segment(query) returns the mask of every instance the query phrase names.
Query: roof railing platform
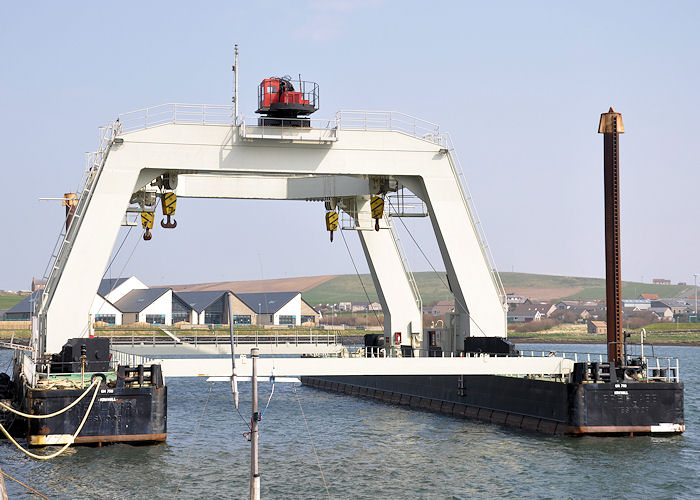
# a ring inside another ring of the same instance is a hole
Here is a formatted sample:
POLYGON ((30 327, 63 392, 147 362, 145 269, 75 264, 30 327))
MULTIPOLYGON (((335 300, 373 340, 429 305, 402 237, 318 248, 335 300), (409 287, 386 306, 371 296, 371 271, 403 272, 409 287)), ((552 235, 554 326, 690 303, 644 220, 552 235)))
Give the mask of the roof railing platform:
POLYGON ((268 139, 325 142, 333 142, 337 140, 337 131, 341 130, 388 131, 399 132, 437 144, 446 145, 446 138, 441 134, 439 125, 410 115, 394 111, 343 110, 337 112, 334 117, 329 119, 307 118, 296 118, 285 119, 291 126, 265 125, 265 117, 260 124, 260 117, 247 117, 241 116, 236 120, 234 106, 206 104, 167 103, 118 115, 119 133, 123 134, 170 124, 241 126, 240 136, 249 139, 268 139))

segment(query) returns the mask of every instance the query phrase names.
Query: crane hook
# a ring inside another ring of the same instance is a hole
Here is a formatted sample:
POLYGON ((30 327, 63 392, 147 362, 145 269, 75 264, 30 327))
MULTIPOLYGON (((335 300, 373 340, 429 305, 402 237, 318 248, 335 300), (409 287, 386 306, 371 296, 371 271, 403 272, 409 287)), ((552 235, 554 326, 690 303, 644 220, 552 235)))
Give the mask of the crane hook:
POLYGON ((166 219, 162 219, 160 225, 161 223, 161 227, 166 228, 173 228, 177 227, 177 223, 178 222, 173 219, 171 222, 171 215, 167 213, 166 218, 166 219), (167 218, 167 222, 165 222, 165 221, 167 218))

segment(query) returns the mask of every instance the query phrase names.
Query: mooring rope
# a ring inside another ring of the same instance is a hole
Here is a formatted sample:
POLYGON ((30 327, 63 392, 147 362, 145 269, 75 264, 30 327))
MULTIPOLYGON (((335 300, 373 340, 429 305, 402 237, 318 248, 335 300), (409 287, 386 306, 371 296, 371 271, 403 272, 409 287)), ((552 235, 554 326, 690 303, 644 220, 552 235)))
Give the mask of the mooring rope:
POLYGON ((2 474, 9 479, 17 483, 30 491, 35 494, 44 499, 49 500, 49 498, 26 484, 20 481, 3 471, 2 470, 2 474))
POLYGON ((97 394, 98 394, 100 385, 97 384, 91 402, 78 428, 72 438, 72 440, 67 443, 55 453, 47 455, 37 455, 21 447, 5 428, 1 423, 0 425, 0 430, 20 451, 33 458, 40 460, 49 460, 63 454, 74 441, 82 429, 93 407, 97 394))
POLYGON ((1 402, 0 403, 0 407, 1 407, 17 415, 25 418, 34 419, 44 419, 53 417, 61 414, 69 410, 84 398, 95 385, 100 383, 99 378, 96 378, 90 386, 74 401, 63 409, 50 414, 43 415, 29 414, 21 412, 1 402))
POLYGON ((325 489, 329 499, 331 499, 331 496, 329 490, 319 458, 311 435, 307 420, 304 413, 298 393, 295 386, 293 384, 292 388, 295 395, 303 418, 310 441, 311 446, 318 466, 325 489))
POLYGON ((199 430, 211 395, 214 384, 211 382, 209 391, 198 422, 195 431, 192 441, 189 446, 186 459, 178 483, 175 493, 175 497, 177 497, 183 479, 188 466, 191 453, 193 447, 196 441, 199 430))

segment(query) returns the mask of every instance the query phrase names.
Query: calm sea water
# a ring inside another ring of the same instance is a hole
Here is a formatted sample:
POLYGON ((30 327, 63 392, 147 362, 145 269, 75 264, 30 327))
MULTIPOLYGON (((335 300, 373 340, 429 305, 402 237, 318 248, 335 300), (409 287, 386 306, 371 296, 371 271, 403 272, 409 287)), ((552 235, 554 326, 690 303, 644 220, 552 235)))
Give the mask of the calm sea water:
MULTIPOLYGON (((508 428, 301 387, 297 389, 332 498, 636 498, 699 498, 700 490, 700 347, 663 347, 656 352, 679 357, 685 388, 686 434, 677 437, 577 438, 517 432, 508 428)), ((101 448, 73 448, 57 459, 43 463, 23 456, 8 441, 0 441, 0 462, 4 471, 24 481, 51 498, 175 498, 189 498, 244 498, 248 497, 249 444, 243 435, 247 426, 234 410, 228 383, 211 384, 199 379, 169 379, 168 442, 157 446, 112 445, 101 448), (207 398, 208 402, 196 438, 195 432, 207 398)), ((278 384, 260 427, 260 463, 263 498, 327 498, 294 392, 289 384, 278 384)), ((531 348, 602 353, 599 346, 538 345, 531 348)), ((249 384, 241 384, 241 410, 246 418, 250 411, 249 384)), ((25 489, 6 480, 10 498, 30 498, 25 489)), ((265 403, 271 385, 261 385, 261 398, 265 403)), ((10 353, 0 351, 0 362, 6 363, 10 353)))

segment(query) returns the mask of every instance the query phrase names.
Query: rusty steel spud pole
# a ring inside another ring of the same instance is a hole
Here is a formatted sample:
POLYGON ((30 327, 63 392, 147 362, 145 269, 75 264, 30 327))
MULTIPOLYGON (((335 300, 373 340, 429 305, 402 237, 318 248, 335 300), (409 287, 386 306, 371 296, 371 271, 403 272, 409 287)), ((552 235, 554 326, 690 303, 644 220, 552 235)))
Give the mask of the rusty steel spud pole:
POLYGON ((619 152, 619 134, 624 133, 624 129, 621 114, 614 111, 612 106, 607 113, 601 114, 598 133, 604 133, 604 176, 606 276, 607 334, 607 343, 608 361, 618 366, 622 364, 623 356, 622 308, 621 297, 621 253, 620 230, 619 152))

